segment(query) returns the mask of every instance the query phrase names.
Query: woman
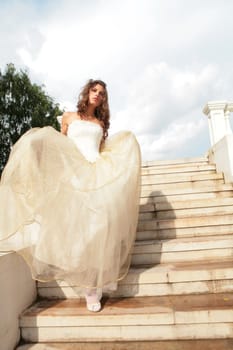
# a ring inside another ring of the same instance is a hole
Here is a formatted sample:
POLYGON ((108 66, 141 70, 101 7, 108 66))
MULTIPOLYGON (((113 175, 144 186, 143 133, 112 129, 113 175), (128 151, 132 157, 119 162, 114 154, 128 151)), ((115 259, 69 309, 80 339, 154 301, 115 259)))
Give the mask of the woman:
POLYGON ((102 308, 100 302, 103 290, 115 289, 118 281, 126 275, 129 270, 131 250, 134 242, 137 222, 140 185, 140 152, 138 144, 131 132, 121 132, 108 139, 109 117, 108 98, 106 84, 100 80, 89 80, 80 94, 76 112, 67 112, 62 116, 61 134, 50 127, 34 128, 23 135, 13 148, 8 162, 3 172, 0 189, 0 251, 13 250, 22 255, 31 268, 33 278, 40 281, 47 281, 57 279, 65 280, 79 292, 84 290, 88 311, 98 311, 102 308))

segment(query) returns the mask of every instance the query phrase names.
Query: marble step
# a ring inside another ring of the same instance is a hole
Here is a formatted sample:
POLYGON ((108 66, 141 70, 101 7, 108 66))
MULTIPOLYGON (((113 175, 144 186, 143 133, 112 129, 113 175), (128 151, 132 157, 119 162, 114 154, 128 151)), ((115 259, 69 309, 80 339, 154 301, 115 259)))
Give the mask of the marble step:
POLYGON ((214 206, 210 207, 190 208, 187 204, 187 207, 183 209, 175 209, 171 208, 170 210, 157 210, 140 213, 139 214, 139 220, 141 221, 145 220, 160 219, 172 219, 190 217, 202 216, 203 214, 206 216, 225 215, 229 214, 233 214, 233 204, 229 204, 231 205, 214 206))
POLYGON ((221 222, 215 224, 211 226, 206 226, 186 227, 172 227, 156 228, 149 230, 139 230, 136 235, 136 238, 138 241, 164 239, 184 238, 191 237, 201 237, 206 236, 204 237, 211 236, 209 237, 220 235, 231 235, 233 231, 233 223, 229 224, 226 220, 226 224, 221 224, 221 222))
POLYGON ((211 198, 207 198, 184 200, 166 202, 165 200, 164 202, 141 204, 140 207, 140 213, 147 212, 155 212, 153 211, 159 212, 173 210, 173 211, 177 210, 202 208, 223 207, 233 205, 233 197, 231 196, 229 197, 211 198))
MULTIPOLYGON (((119 297, 148 296, 177 295, 191 294, 233 292, 233 260, 210 261, 186 262, 180 263, 160 264, 148 267, 131 267, 126 277, 119 282, 117 290, 111 296, 119 297)), ((71 286, 64 281, 52 281, 47 283, 37 282, 37 288, 39 297, 50 299, 79 298, 75 291, 74 286, 71 286)))
POLYGON ((152 175, 142 176, 141 179, 142 188, 145 189, 149 188, 151 185, 155 186, 153 185, 165 184, 177 184, 186 183, 191 184, 195 182, 200 182, 200 184, 203 180, 206 184, 206 181, 211 182, 209 181, 214 182, 214 183, 221 179, 224 183, 224 178, 222 173, 206 174, 200 174, 198 173, 194 175, 178 174, 166 174, 152 175))
POLYGON ((80 299, 71 299, 50 301, 44 300, 38 302, 24 312, 20 318, 21 335, 25 342, 68 342, 123 341, 135 341, 193 339, 208 339, 233 338, 233 295, 229 293, 221 293, 219 294, 197 295, 188 295, 164 297, 113 298, 106 299, 102 301, 103 309, 97 314, 87 312, 84 300, 80 299))
POLYGON ((159 240, 137 241, 136 240, 132 255, 132 265, 147 265, 163 263, 206 260, 218 260, 226 258, 233 258, 233 235, 226 235, 224 236, 185 238, 179 238, 157 241, 159 240))
POLYGON ((194 165, 196 164, 188 165, 184 164, 175 167, 173 166, 168 166, 163 168, 154 166, 147 167, 143 167, 141 168, 141 172, 142 176, 156 174, 154 175, 161 174, 171 174, 180 173, 189 175, 194 174, 194 175, 198 173, 203 174, 208 173, 213 174, 211 173, 216 173, 216 165, 214 164, 194 165))
POLYGON ((141 190, 140 200, 140 204, 153 203, 153 202, 176 201, 188 199, 208 198, 225 197, 233 196, 233 184, 215 184, 217 185, 205 186, 190 186, 179 188, 174 185, 171 187, 164 186, 160 189, 148 190, 141 190))
POLYGON ((194 350, 198 349, 205 350, 229 350, 233 349, 233 339, 210 339, 200 340, 195 339, 191 340, 180 340, 148 341, 142 341, 138 342, 132 341, 126 341, 104 342, 96 342, 60 343, 46 343, 28 344, 19 346, 16 350, 194 350))
POLYGON ((158 160, 146 161, 142 161, 142 167, 149 167, 153 166, 160 167, 172 166, 183 165, 189 164, 190 165, 194 164, 197 165, 209 164, 208 159, 207 157, 194 157, 192 158, 185 158, 170 160, 158 160))
POLYGON ((138 224, 137 231, 155 230, 162 229, 169 229, 188 228, 203 227, 207 226, 224 225, 233 225, 233 214, 223 214, 211 216, 205 215, 204 211, 202 216, 186 217, 182 218, 170 219, 155 219, 139 221, 138 224))
POLYGON ((166 187, 166 191, 171 190, 181 191, 180 192, 180 193, 187 192, 193 189, 206 188, 209 186, 211 187, 214 186, 219 186, 224 184, 224 180, 222 179, 216 179, 218 180, 213 179, 215 180, 191 181, 184 182, 168 183, 160 183, 156 184, 144 185, 141 188, 141 196, 153 196, 155 192, 161 190, 163 191, 166 187))
POLYGON ((94 342, 62 343, 47 343, 27 344, 17 347, 17 350, 192 350, 198 350, 196 349, 205 350, 228 350, 233 349, 233 339, 213 339, 199 340, 195 339, 193 340, 155 341, 143 341, 137 342, 133 341, 127 342, 129 341, 105 342, 94 342))

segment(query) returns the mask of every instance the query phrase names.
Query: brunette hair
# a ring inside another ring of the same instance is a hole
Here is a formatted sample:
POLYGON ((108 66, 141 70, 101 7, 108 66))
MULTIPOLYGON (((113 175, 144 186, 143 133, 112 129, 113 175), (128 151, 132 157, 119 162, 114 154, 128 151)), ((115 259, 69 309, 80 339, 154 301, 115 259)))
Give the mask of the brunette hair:
POLYGON ((83 114, 85 114, 86 111, 88 106, 89 96, 89 90, 93 87, 98 84, 102 86, 104 89, 104 94, 102 103, 95 109, 95 117, 99 120, 100 120, 103 125, 103 140, 107 139, 108 134, 108 130, 110 125, 109 118, 110 120, 110 114, 108 102, 108 95, 106 85, 102 80, 96 80, 90 79, 82 89, 81 93, 79 95, 77 106, 77 111, 80 115, 81 119, 83 114))

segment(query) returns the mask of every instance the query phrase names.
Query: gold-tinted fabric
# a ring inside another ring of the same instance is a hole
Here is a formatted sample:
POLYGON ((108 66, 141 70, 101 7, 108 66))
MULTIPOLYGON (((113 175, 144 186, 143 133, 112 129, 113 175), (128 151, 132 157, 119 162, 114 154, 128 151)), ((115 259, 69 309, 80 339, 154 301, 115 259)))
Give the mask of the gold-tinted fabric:
POLYGON ((138 144, 133 134, 129 132, 121 132, 109 138, 106 142, 96 162, 92 163, 88 162, 78 150, 73 141, 50 127, 32 129, 22 136, 13 148, 8 162, 2 175, 0 190, 0 251, 12 250, 22 255, 30 266, 33 278, 42 281, 47 281, 57 279, 65 280, 77 286, 101 288, 124 277, 129 267, 132 247, 134 242, 138 216, 140 181, 140 152, 138 144))

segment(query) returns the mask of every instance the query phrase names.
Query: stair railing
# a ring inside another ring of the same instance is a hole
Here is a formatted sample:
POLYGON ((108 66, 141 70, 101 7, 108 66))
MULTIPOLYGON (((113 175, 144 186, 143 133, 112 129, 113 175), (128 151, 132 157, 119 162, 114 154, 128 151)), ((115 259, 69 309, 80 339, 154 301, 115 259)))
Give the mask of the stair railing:
POLYGON ((221 101, 210 101, 204 106, 203 112, 208 118, 211 147, 208 152, 209 160, 211 163, 215 163, 218 172, 223 172, 224 174, 225 182, 233 182, 233 135, 229 119, 230 114, 233 110, 233 102, 221 101))

